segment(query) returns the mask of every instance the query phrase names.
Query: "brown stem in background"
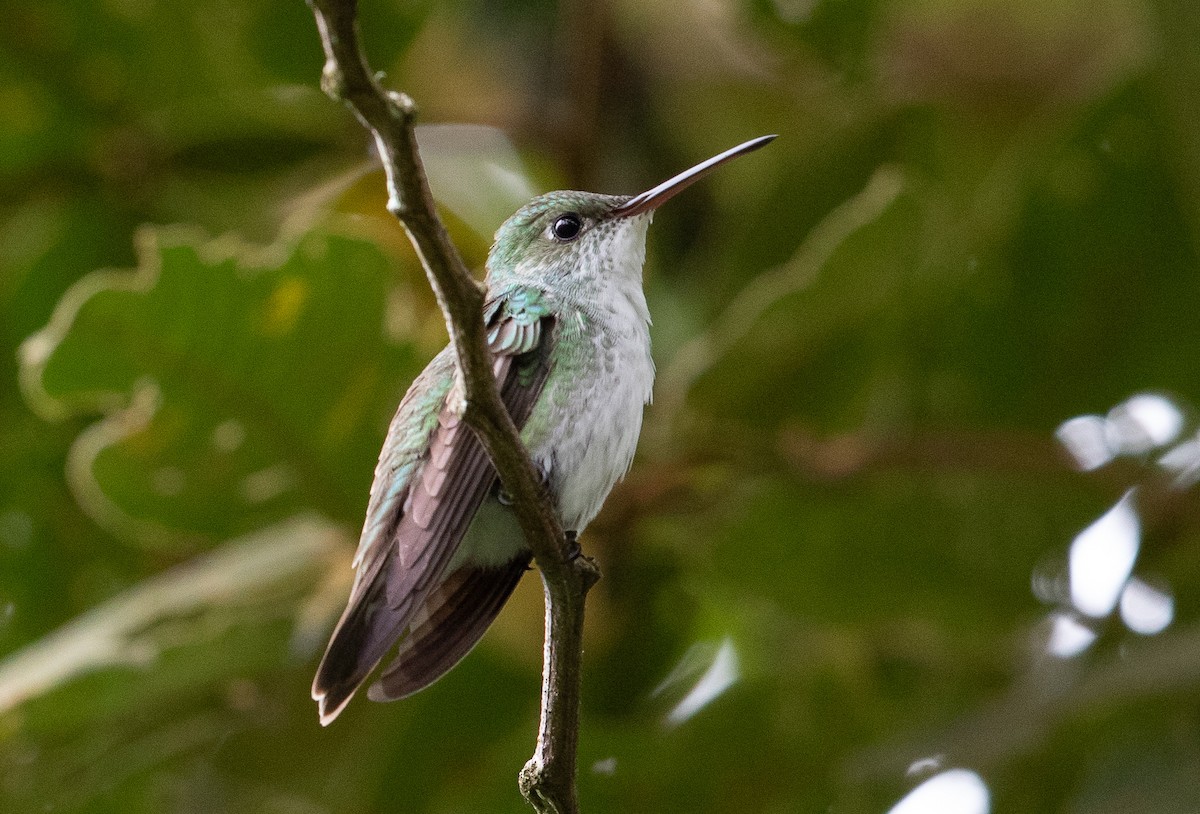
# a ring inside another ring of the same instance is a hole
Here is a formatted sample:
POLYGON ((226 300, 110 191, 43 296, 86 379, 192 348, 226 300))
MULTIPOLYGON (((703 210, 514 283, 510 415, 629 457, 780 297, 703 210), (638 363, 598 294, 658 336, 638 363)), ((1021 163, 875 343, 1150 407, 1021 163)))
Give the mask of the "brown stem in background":
POLYGON ((607 0, 563 0, 559 5, 559 20, 554 58, 556 72, 562 72, 553 86, 557 96, 555 110, 558 115, 543 125, 557 133, 559 148, 570 184, 576 189, 590 189, 594 187, 595 158, 600 146, 598 137, 602 119, 601 102, 605 54, 609 44, 609 11, 607 0))
POLYGON ((534 809, 547 814, 572 814, 579 811, 575 783, 579 717, 583 618, 586 593, 600 576, 592 560, 582 556, 572 559, 557 515, 513 423, 499 397, 486 345, 482 314, 484 288, 472 278, 438 217, 419 155, 413 127, 418 111, 408 95, 384 90, 369 67, 359 42, 356 0, 310 0, 326 57, 321 86, 331 98, 344 102, 374 137, 387 177, 389 211, 401 221, 421 261, 442 310, 464 383, 467 406, 464 416, 492 459, 541 571, 546 597, 546 637, 541 720, 535 753, 520 774, 520 788, 534 809))

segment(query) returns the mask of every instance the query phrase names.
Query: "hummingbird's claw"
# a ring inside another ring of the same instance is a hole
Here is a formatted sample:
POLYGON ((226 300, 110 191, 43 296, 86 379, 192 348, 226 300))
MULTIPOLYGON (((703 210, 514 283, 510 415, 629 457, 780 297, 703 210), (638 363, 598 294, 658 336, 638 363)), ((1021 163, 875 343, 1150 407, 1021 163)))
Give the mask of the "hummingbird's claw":
MULTIPOLYGON (((566 563, 573 563, 582 556, 582 548, 577 539, 578 533, 574 530, 566 530, 564 534, 566 545, 566 563)), ((526 566, 526 571, 533 571, 534 567, 532 562, 526 566)))
POLYGON ((573 530, 566 530, 564 534, 566 542, 567 562, 573 562, 582 555, 582 550, 577 538, 577 531, 573 530))

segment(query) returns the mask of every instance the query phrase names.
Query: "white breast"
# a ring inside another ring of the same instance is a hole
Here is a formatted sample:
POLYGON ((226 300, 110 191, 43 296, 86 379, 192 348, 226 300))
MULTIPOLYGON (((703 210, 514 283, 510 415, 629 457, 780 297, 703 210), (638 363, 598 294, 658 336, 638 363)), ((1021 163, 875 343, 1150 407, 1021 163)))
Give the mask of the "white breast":
POLYGON ((559 355, 539 407, 548 407, 546 432, 530 452, 548 474, 565 529, 580 531, 596 516, 615 483, 627 473, 638 443, 644 407, 650 401, 655 370, 650 353, 647 311, 640 284, 612 299, 606 298, 606 307, 582 306, 565 315, 563 329, 571 331, 572 350, 559 355))

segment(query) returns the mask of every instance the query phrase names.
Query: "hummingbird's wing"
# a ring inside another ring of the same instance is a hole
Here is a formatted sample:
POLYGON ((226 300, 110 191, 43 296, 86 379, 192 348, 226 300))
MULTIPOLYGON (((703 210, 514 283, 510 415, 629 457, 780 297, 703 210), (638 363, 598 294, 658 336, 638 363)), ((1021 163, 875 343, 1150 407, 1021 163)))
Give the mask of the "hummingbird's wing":
MULTIPOLYGON (((449 348, 434 359, 409 390, 394 419, 378 466, 356 562, 358 568, 348 605, 332 637, 313 684, 313 697, 319 702, 322 723, 332 721, 394 642, 411 626, 416 638, 400 650, 413 658, 412 669, 390 667, 388 673, 405 673, 406 695, 432 682, 457 662, 482 635, 514 587, 530 558, 526 552, 500 568, 474 568, 468 563, 446 579, 445 571, 484 499, 494 489, 497 475, 479 440, 461 420, 461 400, 454 391, 454 360, 449 348)), ((535 289, 517 289, 490 300, 484 313, 501 398, 519 428, 528 419, 549 371, 554 320, 535 289)), ((390 686, 381 688, 380 697, 393 697, 390 686)))

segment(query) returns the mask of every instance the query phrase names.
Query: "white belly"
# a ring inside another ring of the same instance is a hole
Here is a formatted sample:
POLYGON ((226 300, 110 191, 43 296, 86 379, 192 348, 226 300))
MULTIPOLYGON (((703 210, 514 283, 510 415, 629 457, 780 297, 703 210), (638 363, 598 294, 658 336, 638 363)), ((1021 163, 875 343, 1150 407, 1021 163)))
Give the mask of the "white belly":
POLYGON ((540 425, 539 438, 529 438, 533 458, 548 474, 564 528, 580 532, 596 516, 615 483, 625 475, 633 459, 641 428, 644 407, 650 400, 654 375, 646 323, 638 318, 610 321, 603 327, 593 323, 576 338, 575 353, 556 353, 556 362, 539 403, 531 422, 540 425))

